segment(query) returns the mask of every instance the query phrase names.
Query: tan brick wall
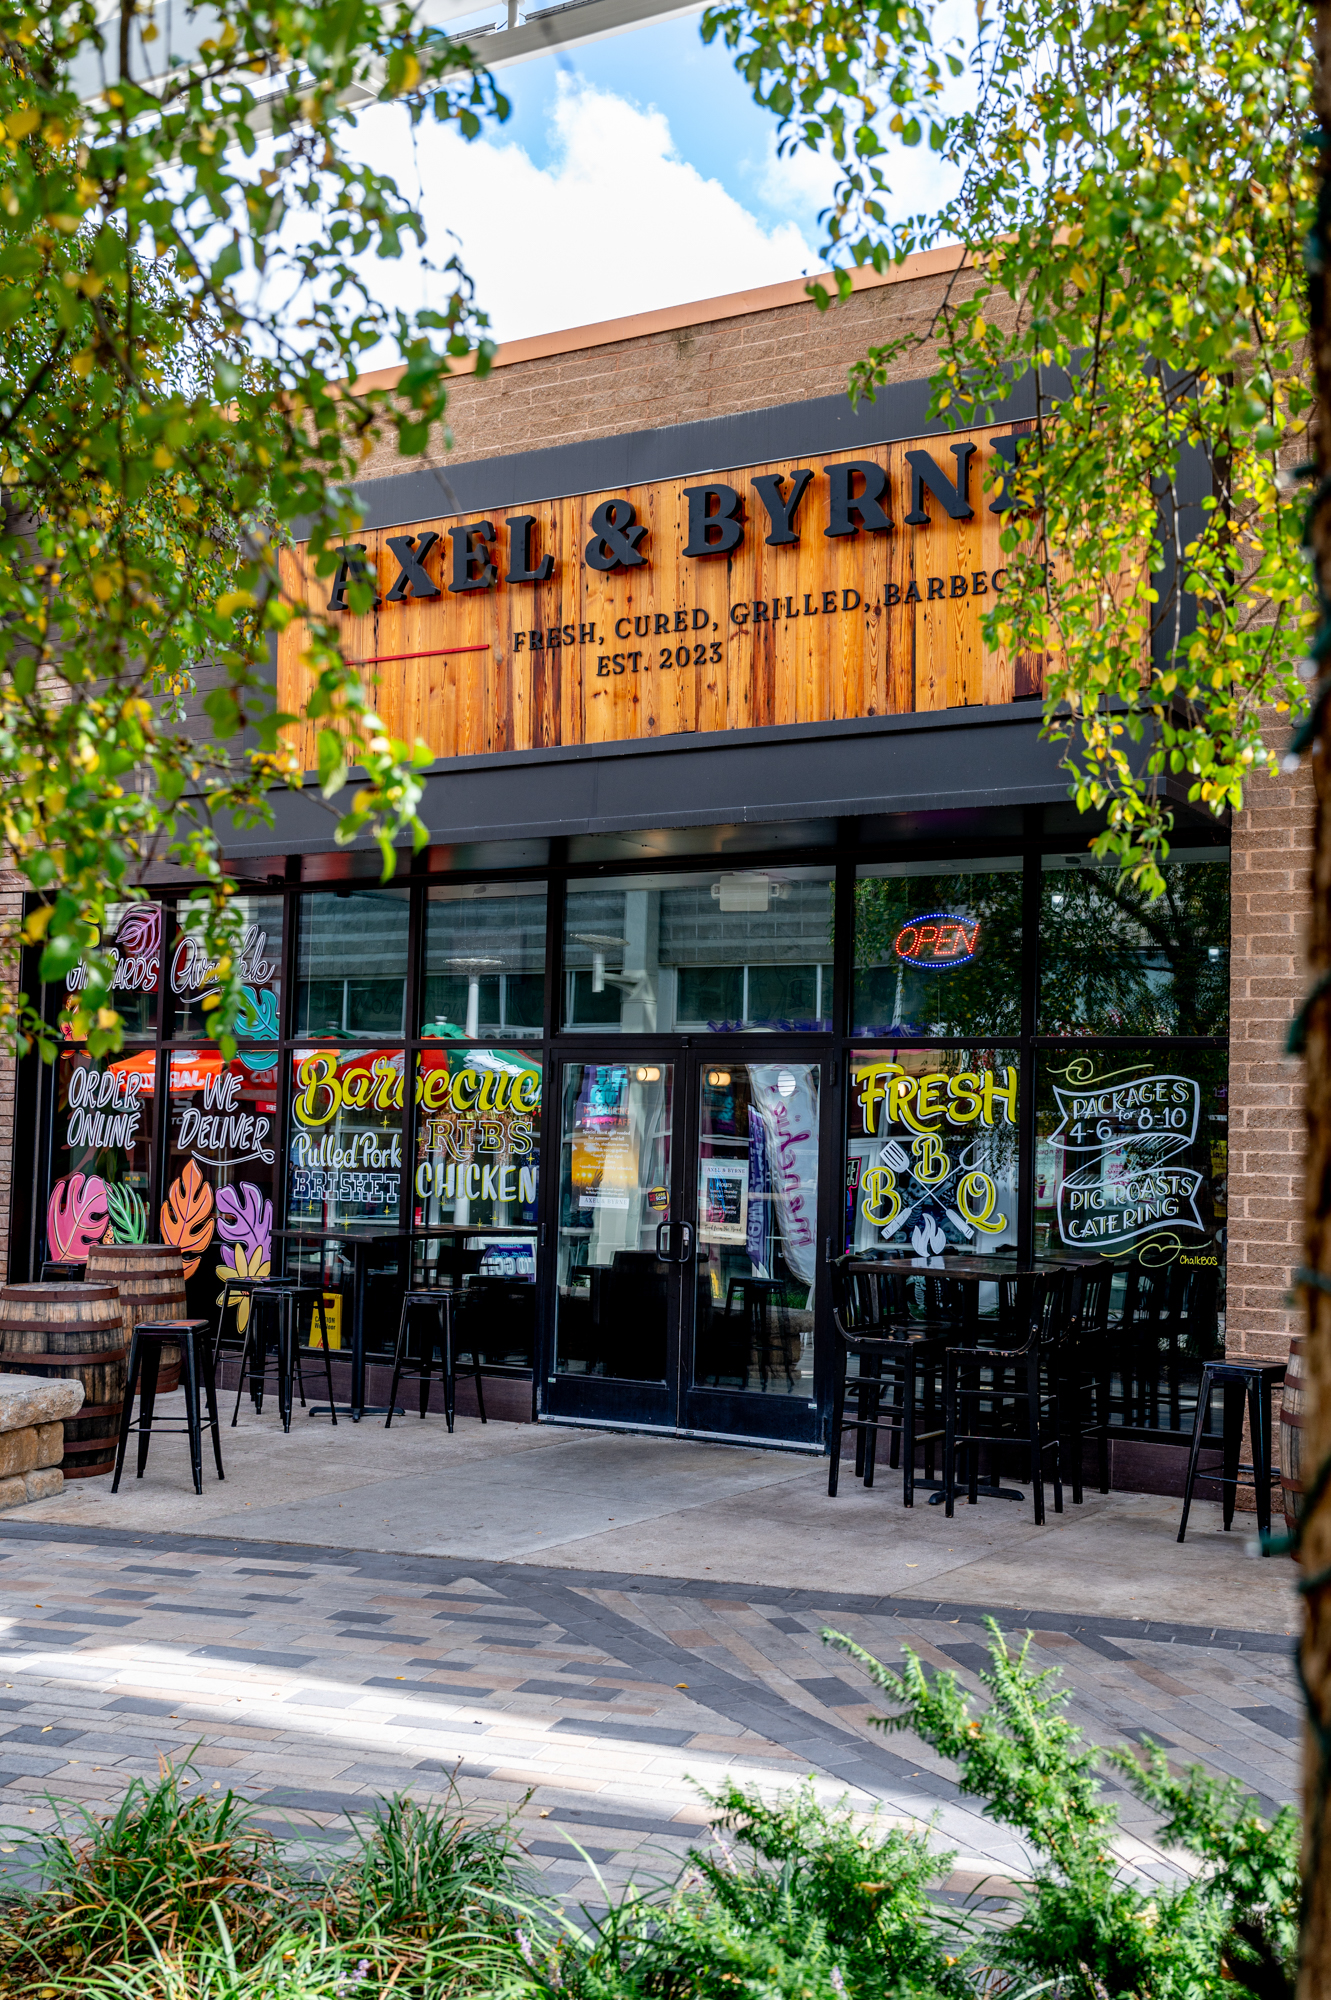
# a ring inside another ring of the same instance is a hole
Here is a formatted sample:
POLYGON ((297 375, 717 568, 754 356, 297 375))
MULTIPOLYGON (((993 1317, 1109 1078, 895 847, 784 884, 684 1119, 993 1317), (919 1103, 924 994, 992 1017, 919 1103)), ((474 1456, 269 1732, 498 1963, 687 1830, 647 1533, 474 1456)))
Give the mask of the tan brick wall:
MULTIPOLYGON (((945 280, 928 276, 862 291, 822 312, 810 301, 497 367, 486 379, 459 375, 450 396, 451 452, 439 446, 419 461, 399 458, 391 442, 380 445, 366 462, 362 475, 372 479, 453 460, 459 462, 718 417, 846 391, 849 366, 873 346, 913 329, 924 342, 893 363, 891 380, 916 380, 928 374, 936 356, 929 329, 944 296, 945 280)), ((962 278, 953 296, 962 297, 971 280, 962 278)))
MULTIPOLYGON (((1301 1065, 1283 1053, 1289 1025, 1306 991, 1305 944, 1313 804, 1312 781, 1306 768, 1290 776, 1256 779, 1233 829, 1227 1352, 1232 1356, 1284 1359, 1299 1316, 1286 1302, 1293 1269, 1299 1261, 1302 1219, 1303 1098, 1301 1065)), ((1280 722, 1275 722, 1270 740, 1280 742, 1280 722)))

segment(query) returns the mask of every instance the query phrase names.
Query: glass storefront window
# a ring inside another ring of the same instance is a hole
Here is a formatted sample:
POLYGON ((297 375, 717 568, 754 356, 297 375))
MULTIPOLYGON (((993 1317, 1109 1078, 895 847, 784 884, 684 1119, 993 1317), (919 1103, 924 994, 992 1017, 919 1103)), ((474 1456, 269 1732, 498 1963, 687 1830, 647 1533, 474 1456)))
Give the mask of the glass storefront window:
POLYGON ((394 1229, 399 1222, 402 1169, 401 1135, 405 1058, 403 1050, 297 1047, 290 1052, 291 1106, 288 1160, 288 1225, 290 1229, 380 1231, 394 1229))
POLYGON ((981 862, 947 871, 934 864, 894 863, 859 868, 856 880, 853 1033, 890 1036, 959 1037, 1013 1036, 1020 1032, 1022 937, 1022 863, 1016 858, 981 862))
POLYGON ((159 1218, 161 1238, 183 1251, 190 1314, 214 1318, 221 1286, 231 1277, 267 1277, 273 1270, 273 1228, 277 1149, 279 1067, 276 1049, 241 1050, 233 1061, 224 1064, 215 1046, 205 1045, 192 1049, 175 1049, 169 1055, 167 1164, 159 1218))
POLYGON ((1037 1112, 1035 1203, 1037 1251, 1083 1257, 1133 1258, 1154 1265, 1178 1260, 1187 1268, 1218 1270, 1225 1235, 1227 1158, 1227 1057, 1225 1051, 1174 1048, 1117 1049, 1094 1052, 1047 1051, 1041 1056, 1037 1112))
POLYGON ((1191 1428, 1202 1361, 1224 1352, 1228 1054, 1224 1051, 1175 1046, 1041 1054, 1036 1110, 1035 1254, 1107 1262, 1115 1272, 1111 1312, 1117 1334, 1105 1361, 1113 1422, 1137 1429, 1179 1432, 1191 1428))
POLYGON ((820 1068, 814 1063, 709 1065, 701 1075, 698 1172, 697 1277, 694 1377, 697 1386, 808 1397, 812 1394, 814 1309, 816 1284, 820 1068))
POLYGON ((775 871, 721 871, 690 875, 644 875, 569 885, 565 918, 563 1022, 568 1029, 602 1032, 802 1032, 827 1030, 831 1025, 833 877, 830 868, 775 871))
POLYGON ((556 1370, 565 1374, 663 1382, 666 1375, 669 1306, 667 1270, 657 1255, 659 1225, 669 1220, 672 1135, 673 1066, 652 1063, 565 1064, 563 1076, 557 1264, 556 1370))
POLYGON ((484 1034, 501 1040, 540 1038, 543 1030, 546 947, 546 887, 540 883, 489 887, 483 884, 429 889, 426 909, 425 966, 421 1033, 424 1038, 471 1039, 484 1034))
POLYGON ((1046 857, 1042 880, 1040 958, 1040 1033, 1055 1035, 1222 1036, 1229 1028, 1229 855, 1222 849, 1177 854, 1163 866, 1167 892, 1154 903, 1130 883, 1119 883, 1116 868, 1096 865, 1086 854, 1046 857))
POLYGON ((156 1055, 152 1049, 97 1063, 80 1050, 66 1049, 58 1056, 51 1188, 45 1210, 46 1257, 81 1264, 95 1243, 142 1243, 156 1234, 148 1211, 156 1055))
POLYGON ((928 1050, 912 1045, 890 1051, 856 1051, 850 1067, 846 1177, 846 1248, 857 1253, 880 1248, 931 1259, 950 1251, 983 1255, 1015 1249, 1018 1231, 1018 1130, 1020 1065, 1016 1049, 928 1050))
MULTIPOLYGON (((280 1033, 280 979, 283 925, 283 899, 279 896, 236 895, 230 904, 241 925, 240 968, 247 1003, 237 1025, 237 1039, 259 1044, 277 1041, 280 1033)), ((216 985, 215 960, 204 946, 196 925, 189 923, 183 904, 178 914, 183 921, 177 930, 169 964, 169 983, 175 1002, 174 1033, 178 1036, 202 1035, 206 1030, 209 1015, 200 1002, 216 985)))
MULTIPOLYGON (((125 1040, 154 1039, 157 1028, 163 933, 163 907, 158 901, 137 901, 108 905, 103 939, 113 957, 112 992, 115 1007, 123 1019, 125 1040)), ((85 986, 85 971, 81 964, 66 975, 66 990, 70 999, 85 986)))
POLYGON ((416 1149, 413 1180, 416 1282, 449 1286, 457 1295, 457 1339, 460 1352, 479 1351, 486 1365, 530 1368, 535 1361, 536 1281, 542 1074, 538 1060, 494 1050, 451 1045, 422 1052, 416 1059, 416 1149))
POLYGON ((376 888, 316 893, 302 897, 300 907, 297 979, 297 1034, 362 1039, 400 1038, 406 1031, 410 889, 376 888))

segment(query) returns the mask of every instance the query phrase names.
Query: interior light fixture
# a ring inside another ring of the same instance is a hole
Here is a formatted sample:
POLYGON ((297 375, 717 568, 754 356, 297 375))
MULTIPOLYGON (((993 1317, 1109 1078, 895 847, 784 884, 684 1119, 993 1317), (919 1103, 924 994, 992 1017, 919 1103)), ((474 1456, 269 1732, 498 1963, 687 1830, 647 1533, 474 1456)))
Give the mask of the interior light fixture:
POLYGON ((709 1086, 717 1088, 728 1086, 731 1082, 731 1074, 723 1070, 713 1070, 708 1072, 707 1081, 709 1086))

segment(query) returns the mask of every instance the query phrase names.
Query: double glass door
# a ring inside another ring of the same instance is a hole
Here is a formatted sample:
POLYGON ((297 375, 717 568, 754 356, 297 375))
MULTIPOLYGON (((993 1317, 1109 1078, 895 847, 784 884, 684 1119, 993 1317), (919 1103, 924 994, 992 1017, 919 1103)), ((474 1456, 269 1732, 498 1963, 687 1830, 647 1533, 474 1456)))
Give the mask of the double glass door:
POLYGON ((818 1434, 814 1339, 828 1274, 819 1254, 819 1164, 823 1076, 819 1057, 756 1055, 752 1042, 737 1058, 676 1049, 658 1056, 569 1061, 562 1068, 554 1324, 542 1404, 548 1416, 813 1445, 818 1434))

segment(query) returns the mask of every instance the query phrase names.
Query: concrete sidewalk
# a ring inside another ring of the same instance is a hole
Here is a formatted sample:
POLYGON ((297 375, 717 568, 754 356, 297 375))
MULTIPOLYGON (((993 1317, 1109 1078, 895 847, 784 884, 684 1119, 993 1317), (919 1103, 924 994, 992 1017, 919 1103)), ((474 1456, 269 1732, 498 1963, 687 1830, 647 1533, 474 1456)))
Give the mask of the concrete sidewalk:
MULTIPOLYGON (((108 1529, 125 1535, 194 1533, 224 1539, 457 1558, 632 1577, 805 1588, 922 1600, 932 1595, 977 1604, 1285 1633, 1295 1628, 1294 1565, 1286 1558, 1254 1559, 1251 1514, 1222 1534, 1218 1505, 1195 1504, 1186 1544, 1177 1544, 1179 1502, 1160 1496, 1088 1493, 1083 1505, 1056 1517, 1047 1488, 1048 1524, 1034 1527, 1029 1501, 985 1500, 949 1521, 920 1494, 912 1511, 901 1507, 900 1478, 884 1470, 870 1492, 845 1471, 837 1500, 826 1497, 827 1461, 781 1452, 594 1430, 459 1420, 451 1438, 439 1416, 336 1425, 297 1412, 286 1436, 270 1399, 261 1418, 246 1403, 236 1429, 223 1428, 224 1483, 217 1482, 206 1440, 203 1497, 193 1494, 184 1438, 163 1436, 154 1443, 143 1482, 128 1474, 116 1496, 108 1478, 82 1481, 15 1516, 31 1527, 108 1529)), ((183 1414, 172 1397, 162 1414, 183 1414)))

